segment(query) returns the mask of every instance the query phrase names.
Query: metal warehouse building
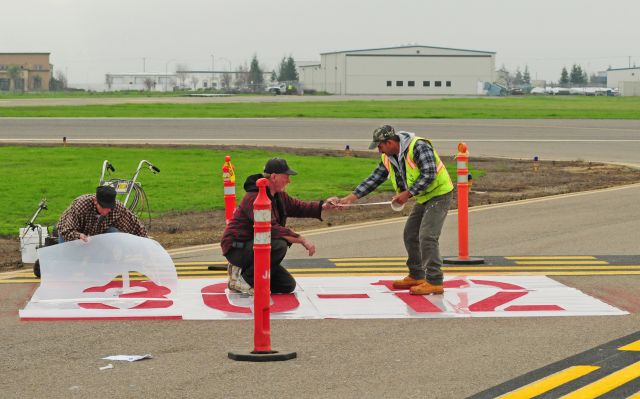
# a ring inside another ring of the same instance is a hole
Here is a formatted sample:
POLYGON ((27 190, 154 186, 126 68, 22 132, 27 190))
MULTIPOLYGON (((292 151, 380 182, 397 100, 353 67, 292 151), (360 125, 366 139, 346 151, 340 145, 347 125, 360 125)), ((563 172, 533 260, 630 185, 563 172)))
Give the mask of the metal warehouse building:
POLYGON ((480 82, 493 82, 495 72, 495 52, 413 45, 397 47, 333 52, 321 54, 321 62, 299 67, 300 81, 304 89, 309 90, 323 91, 334 94, 353 95, 382 95, 386 94, 397 95, 477 95, 480 82))
POLYGON ((640 68, 635 67, 633 68, 628 68, 610 69, 606 71, 607 75, 607 86, 613 88, 618 88, 621 96, 640 96, 640 68))

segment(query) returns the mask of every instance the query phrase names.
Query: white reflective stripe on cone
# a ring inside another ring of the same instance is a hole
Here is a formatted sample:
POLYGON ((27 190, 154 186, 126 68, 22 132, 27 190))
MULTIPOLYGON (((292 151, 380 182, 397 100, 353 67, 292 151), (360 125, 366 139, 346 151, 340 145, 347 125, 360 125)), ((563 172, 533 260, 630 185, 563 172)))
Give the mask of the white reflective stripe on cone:
POLYGON ((464 174, 466 175, 458 175, 457 183, 467 183, 468 181, 468 175, 464 174))
POLYGON ((467 162, 463 161, 457 161, 457 169, 466 169, 467 167, 467 162))
POLYGON ((271 211, 269 210, 254 210, 254 218, 255 222, 270 222, 271 220, 271 211))
POLYGON ((228 187, 224 187, 224 195, 231 195, 235 194, 235 186, 232 186, 228 187))
POLYGON ((271 242, 271 233, 269 232, 256 232, 254 236, 254 245, 257 244, 270 244, 271 242))

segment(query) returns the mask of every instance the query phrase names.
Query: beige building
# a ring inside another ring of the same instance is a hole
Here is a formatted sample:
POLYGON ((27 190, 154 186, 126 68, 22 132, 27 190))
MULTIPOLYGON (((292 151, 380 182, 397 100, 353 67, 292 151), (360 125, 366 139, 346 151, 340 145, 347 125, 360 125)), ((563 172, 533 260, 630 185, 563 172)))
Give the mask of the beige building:
POLYGON ((350 95, 365 94, 382 95, 386 94, 397 95, 477 95, 479 83, 495 81, 495 52, 457 49, 415 45, 398 47, 334 52, 321 54, 321 62, 299 67, 300 81, 304 89, 310 89, 336 94, 350 95))
POLYGON ((49 61, 50 53, 0 53, 0 91, 16 90, 21 91, 48 91, 52 72, 52 66, 49 61), (18 76, 13 80, 9 72, 12 66, 16 66, 20 68, 18 76))

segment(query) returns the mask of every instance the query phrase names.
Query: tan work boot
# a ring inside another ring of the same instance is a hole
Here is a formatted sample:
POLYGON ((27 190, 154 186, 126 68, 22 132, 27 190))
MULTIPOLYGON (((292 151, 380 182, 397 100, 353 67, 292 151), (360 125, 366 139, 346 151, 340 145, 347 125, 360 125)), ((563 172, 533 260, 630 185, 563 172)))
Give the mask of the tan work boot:
POLYGON ((414 286, 416 286, 426 282, 426 280, 424 279, 415 279, 413 278, 409 275, 402 279, 393 281, 393 288, 400 289, 408 289, 414 286))
POLYGON ((439 294, 443 294, 444 290, 443 285, 433 285, 426 281, 421 284, 410 287, 410 295, 420 295, 439 294))

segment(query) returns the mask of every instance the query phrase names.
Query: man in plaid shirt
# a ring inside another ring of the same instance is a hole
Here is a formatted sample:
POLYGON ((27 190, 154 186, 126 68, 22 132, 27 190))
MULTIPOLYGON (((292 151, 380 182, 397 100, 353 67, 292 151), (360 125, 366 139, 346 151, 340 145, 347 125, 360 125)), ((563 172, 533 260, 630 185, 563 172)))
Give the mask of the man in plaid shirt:
POLYGON ((142 222, 129 210, 116 200, 116 190, 110 186, 101 186, 96 188, 96 195, 90 194, 79 196, 63 213, 57 225, 57 229, 59 236, 59 243, 80 239, 87 242, 90 236, 112 232, 123 232, 147 238, 147 232, 142 222))
POLYGON ((416 202, 407 220, 404 231, 404 243, 408 254, 407 265, 410 274, 403 279, 392 282, 395 289, 409 289, 412 295, 440 294, 444 292, 443 285, 442 260, 439 250, 439 238, 451 201, 453 185, 446 169, 429 140, 418 137, 409 132, 395 132, 394 128, 387 124, 375 129, 369 149, 377 148, 381 156, 381 161, 375 170, 347 196, 339 200, 339 204, 349 204, 370 193, 389 178, 397 194, 392 199, 392 204, 403 205, 413 196, 416 202))

